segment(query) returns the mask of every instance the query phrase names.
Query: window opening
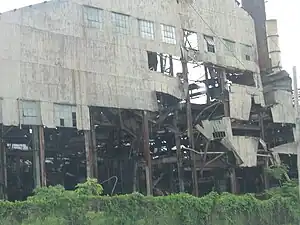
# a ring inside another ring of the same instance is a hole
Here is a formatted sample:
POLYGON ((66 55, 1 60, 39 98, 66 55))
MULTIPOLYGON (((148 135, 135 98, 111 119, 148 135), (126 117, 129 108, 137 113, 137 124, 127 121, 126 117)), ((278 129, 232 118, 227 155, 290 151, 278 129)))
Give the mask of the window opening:
POLYGON ((153 40, 154 38, 154 23, 150 21, 143 20, 139 20, 139 24, 140 36, 143 38, 153 40))
POLYGON ((252 59, 253 54, 252 52, 253 50, 251 46, 249 45, 242 45, 242 49, 243 59, 248 60, 246 61, 251 61, 252 59))
POLYGON ((183 30, 184 34, 184 43, 185 47, 189 49, 198 51, 199 50, 198 43, 198 36, 196 32, 189 31, 187 30, 183 30))
POLYGON ((176 67, 177 70, 175 72, 179 72, 181 71, 177 71, 179 68, 181 64, 180 63, 180 59, 179 57, 175 57, 171 55, 162 53, 147 51, 148 61, 148 68, 153 71, 159 72, 165 74, 165 75, 174 76, 174 69, 176 67))
POLYGON ((206 43, 207 51, 213 53, 215 53, 215 42, 213 37, 204 35, 204 38, 206 43))
POLYGON ((128 34, 129 32, 129 16, 127 15, 116 13, 112 13, 112 18, 113 28, 114 32, 125 34, 128 34))
POLYGON ((163 42, 170 44, 176 44, 176 39, 175 28, 176 27, 172 26, 161 24, 161 29, 163 42))
POLYGON ((102 9, 94 8, 95 7, 84 6, 84 18, 86 23, 88 27, 98 28, 102 29, 103 21, 102 15, 103 11, 102 9))
POLYGON ((72 123, 73 127, 77 127, 77 123, 76 112, 72 112, 72 123))
POLYGON ((224 39, 225 44, 224 48, 225 48, 224 50, 225 54, 229 56, 233 56, 233 55, 235 52, 235 42, 232 42, 234 41, 224 39))

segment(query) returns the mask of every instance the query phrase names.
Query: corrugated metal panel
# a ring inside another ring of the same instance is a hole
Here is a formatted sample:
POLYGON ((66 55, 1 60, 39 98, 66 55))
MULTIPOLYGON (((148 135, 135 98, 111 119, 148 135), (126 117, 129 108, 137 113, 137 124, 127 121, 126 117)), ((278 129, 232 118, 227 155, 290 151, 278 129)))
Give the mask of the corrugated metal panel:
POLYGON ((258 144, 259 140, 258 139, 254 137, 238 136, 233 136, 231 140, 232 143, 236 150, 236 152, 242 160, 243 162, 244 163, 240 166, 243 167, 253 167, 257 166, 257 156, 258 144))
POLYGON ((230 112, 230 117, 236 119, 241 120, 245 120, 245 121, 249 120, 252 101, 252 97, 254 98, 254 102, 263 106, 265 105, 264 98, 263 94, 261 90, 255 87, 233 84, 230 88, 229 96, 230 112))
POLYGON ((294 106, 293 105, 292 98, 292 94, 289 92, 280 90, 276 90, 278 91, 274 92, 274 99, 275 105, 273 105, 271 109, 273 120, 273 122, 278 123, 294 123, 296 122, 294 106))
POLYGON ((297 145, 294 141, 293 143, 288 143, 283 145, 277 146, 269 150, 276 152, 274 153, 283 154, 291 154, 296 155, 297 153, 297 145))
POLYGON ((41 115, 42 125, 43 125, 49 128, 55 128, 54 115, 54 104, 49 102, 41 102, 41 115))

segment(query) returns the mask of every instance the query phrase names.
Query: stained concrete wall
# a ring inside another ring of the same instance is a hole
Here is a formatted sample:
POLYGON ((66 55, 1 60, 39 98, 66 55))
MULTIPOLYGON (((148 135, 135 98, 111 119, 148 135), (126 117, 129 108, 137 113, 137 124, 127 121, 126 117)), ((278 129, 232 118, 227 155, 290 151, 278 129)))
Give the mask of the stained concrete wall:
POLYGON ((0 97, 2 97, 3 121, 6 125, 16 125, 20 123, 18 99, 36 101, 40 102, 41 116, 41 124, 51 127, 55 127, 55 115, 53 103, 76 105, 77 129, 89 129, 88 117, 89 119, 88 106, 95 106, 153 110, 157 110, 155 91, 167 93, 179 98, 184 96, 178 79, 174 77, 169 77, 157 72, 149 71, 146 50, 171 54, 176 56, 180 55, 180 42, 182 35, 181 27, 198 33, 199 51, 197 55, 198 60, 249 70, 258 73, 255 33, 252 19, 245 11, 237 6, 233 0, 205 0, 193 2, 186 0, 179 4, 174 0, 114 0, 110 1, 102 0, 55 0, 50 2, 43 3, 4 13, 0 16, 0 75, 1 79, 0 88, 0 97), (87 27, 84 20, 83 4, 103 9, 103 31, 87 27), (127 35, 116 33, 112 30, 111 11, 122 13, 130 15, 129 20, 130 31, 127 35), (153 21, 155 25, 155 40, 142 39, 139 35, 138 18, 153 21), (160 24, 172 25, 176 27, 176 45, 162 43, 160 24), (203 34, 221 37, 216 39, 216 54, 206 52, 203 34), (225 49, 222 38, 231 40, 236 42, 236 48, 233 56, 224 55, 225 49), (253 60, 247 61, 243 57, 241 44, 252 45, 253 60), (200 18, 199 13, 205 21, 200 18))

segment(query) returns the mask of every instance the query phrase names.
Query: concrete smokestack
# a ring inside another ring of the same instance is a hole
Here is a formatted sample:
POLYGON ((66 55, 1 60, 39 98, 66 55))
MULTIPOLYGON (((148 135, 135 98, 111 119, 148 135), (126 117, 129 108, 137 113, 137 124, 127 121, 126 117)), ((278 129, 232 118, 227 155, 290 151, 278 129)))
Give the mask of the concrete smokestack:
POLYGON ((277 20, 273 19, 272 20, 268 20, 266 21, 267 37, 268 42, 269 56, 271 60, 271 65, 274 72, 278 72, 282 69, 281 54, 280 48, 279 45, 279 37, 277 24, 277 20))
POLYGON ((268 46, 267 42, 266 25, 266 20, 265 1, 263 0, 242 0, 242 6, 252 17, 254 21, 255 25, 256 36, 258 52, 258 59, 260 70, 262 75, 266 73, 270 72, 271 64, 269 56, 268 46))

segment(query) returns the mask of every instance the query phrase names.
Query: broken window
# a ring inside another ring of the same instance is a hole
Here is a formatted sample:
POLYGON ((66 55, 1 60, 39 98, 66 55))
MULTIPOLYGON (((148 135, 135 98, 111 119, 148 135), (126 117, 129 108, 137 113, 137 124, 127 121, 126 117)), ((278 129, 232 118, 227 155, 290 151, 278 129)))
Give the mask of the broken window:
POLYGON ((214 37, 210 36, 208 36, 204 35, 204 39, 206 43, 206 47, 208 52, 215 53, 215 44, 214 37))
POLYGON ((179 59, 179 57, 173 57, 172 55, 160 53, 155 52, 147 51, 148 61, 148 68, 153 71, 159 72, 165 74, 165 75, 174 76, 174 61, 176 61, 180 62, 179 59))
POLYGON ((54 104, 55 120, 55 125, 58 127, 68 127, 73 128, 71 127, 76 127, 76 106, 58 104, 54 104))
POLYGON ((143 20, 139 20, 139 26, 140 36, 146 39, 148 39, 153 40, 154 38, 154 23, 150 21, 143 20))
POLYGON ((129 16, 127 15, 116 13, 113 12, 112 15, 113 30, 118 33, 127 34, 129 33, 129 16))
POLYGON ((183 30, 184 34, 184 43, 185 47, 189 49, 196 50, 198 51, 199 50, 198 43, 198 37, 196 32, 189 31, 185 30, 183 30))
POLYGON ((154 52, 147 51, 148 61, 148 68, 153 71, 157 71, 158 65, 158 59, 157 54, 158 53, 154 52))
POLYGON ((161 24, 161 29, 163 42, 170 44, 176 44, 176 39, 175 28, 176 27, 172 26, 161 24))
POLYGON ((40 106, 38 102, 30 101, 22 101, 21 104, 22 112, 21 110, 22 115, 21 116, 22 124, 29 125, 40 125, 41 123, 40 106))
POLYGON ((255 83, 254 76, 253 72, 249 71, 235 71, 227 70, 226 73, 226 78, 233 83, 236 84, 251 86, 255 86, 255 83))
POLYGON ((77 127, 77 121, 76 112, 72 112, 72 125, 73 127, 77 127))
POLYGON ((251 61, 253 57, 253 49, 250 45, 246 45, 242 44, 242 56, 244 60, 251 61))
POLYGON ((234 55, 236 50, 235 47, 235 42, 228 40, 224 39, 225 44, 224 48, 225 48, 224 50, 225 54, 229 56, 233 56, 234 55))
POLYGON ((103 11, 102 9, 94 8, 95 7, 84 6, 84 18, 85 22, 87 25, 89 27, 102 29, 103 23, 103 19, 102 15, 103 11))

